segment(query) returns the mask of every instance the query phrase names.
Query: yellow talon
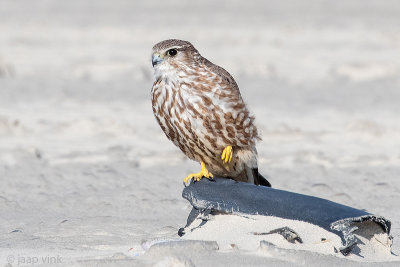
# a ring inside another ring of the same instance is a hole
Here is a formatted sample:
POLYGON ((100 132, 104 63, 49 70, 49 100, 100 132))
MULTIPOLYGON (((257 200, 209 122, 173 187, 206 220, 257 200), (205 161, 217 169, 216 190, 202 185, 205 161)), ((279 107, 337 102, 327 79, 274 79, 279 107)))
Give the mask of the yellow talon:
POLYGON ((226 163, 230 163, 232 158, 233 154, 232 146, 227 146, 223 151, 221 156, 221 160, 225 161, 223 162, 226 163))
POLYGON ((190 174, 184 179, 184 183, 188 184, 187 183, 192 179, 195 181, 199 181, 204 177, 210 179, 213 177, 212 173, 209 172, 206 168, 204 163, 202 161, 201 163, 201 171, 198 173, 194 173, 190 174))

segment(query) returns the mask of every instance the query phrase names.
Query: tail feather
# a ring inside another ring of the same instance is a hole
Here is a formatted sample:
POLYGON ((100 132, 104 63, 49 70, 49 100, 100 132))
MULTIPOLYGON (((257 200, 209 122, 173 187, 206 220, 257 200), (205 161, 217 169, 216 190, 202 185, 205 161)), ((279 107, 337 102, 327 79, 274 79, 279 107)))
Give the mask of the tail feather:
POLYGON ((258 172, 258 168, 252 168, 252 172, 254 180, 254 184, 264 186, 271 187, 271 185, 269 181, 265 178, 258 172))

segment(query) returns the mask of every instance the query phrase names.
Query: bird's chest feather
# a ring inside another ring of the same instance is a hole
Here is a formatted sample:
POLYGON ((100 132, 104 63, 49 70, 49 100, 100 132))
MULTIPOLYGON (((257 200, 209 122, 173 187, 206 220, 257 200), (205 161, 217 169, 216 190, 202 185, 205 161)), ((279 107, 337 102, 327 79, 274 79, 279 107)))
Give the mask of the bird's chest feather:
POLYGON ((159 80, 153 85, 152 96, 153 112, 161 127, 166 134, 168 138, 175 142, 179 142, 184 138, 188 139, 191 135, 187 116, 185 110, 185 101, 179 89, 179 83, 172 80, 159 80))
POLYGON ((200 105, 201 99, 186 88, 190 83, 190 81, 182 80, 178 83, 164 81, 155 82, 152 92, 153 111, 156 118, 167 137, 185 153, 191 158, 197 159, 206 153, 206 149, 209 145, 205 138, 204 125, 203 120, 207 113, 200 105))

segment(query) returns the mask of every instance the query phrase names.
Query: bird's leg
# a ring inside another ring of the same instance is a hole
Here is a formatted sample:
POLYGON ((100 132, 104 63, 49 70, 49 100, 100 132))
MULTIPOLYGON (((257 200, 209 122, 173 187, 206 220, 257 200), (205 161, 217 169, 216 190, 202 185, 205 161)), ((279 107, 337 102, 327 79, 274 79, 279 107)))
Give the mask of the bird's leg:
POLYGON ((209 172, 206 168, 204 163, 202 161, 201 164, 201 171, 198 173, 194 173, 190 174, 184 179, 184 183, 188 183, 192 178, 195 181, 199 181, 204 177, 210 179, 213 177, 212 173, 209 172))
POLYGON ((225 163, 230 163, 230 162, 232 158, 233 154, 232 146, 228 145, 230 146, 225 147, 225 148, 222 153, 221 158, 221 160, 225 163))

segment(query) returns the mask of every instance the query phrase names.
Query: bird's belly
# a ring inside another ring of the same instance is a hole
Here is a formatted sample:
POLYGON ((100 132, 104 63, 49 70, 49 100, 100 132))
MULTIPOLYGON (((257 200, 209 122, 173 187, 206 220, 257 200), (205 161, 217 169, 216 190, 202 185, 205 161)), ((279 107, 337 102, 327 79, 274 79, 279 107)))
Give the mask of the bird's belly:
POLYGON ((240 159, 234 154, 231 163, 224 163, 221 157, 222 152, 224 148, 228 145, 219 140, 209 132, 205 128, 201 119, 197 118, 191 117, 190 121, 193 126, 192 133, 189 137, 188 141, 190 153, 185 153, 188 157, 200 162, 204 162, 208 170, 215 175, 221 177, 234 177, 243 170, 243 164, 240 159), (189 154, 193 154, 193 158, 189 155, 189 154))
POLYGON ((197 161, 209 162, 214 160, 218 154, 217 152, 218 148, 211 146, 207 139, 213 137, 207 137, 206 133, 203 130, 201 125, 196 121, 187 117, 186 114, 182 114, 182 121, 175 124, 181 126, 176 128, 176 130, 181 139, 185 144, 189 153, 185 153, 191 158, 197 161))
POLYGON ((209 146, 207 147, 203 140, 205 138, 200 130, 199 132, 197 125, 192 125, 193 121, 189 118, 185 112, 180 112, 178 107, 171 102, 171 106, 165 105, 165 109, 156 109, 156 117, 161 127, 167 136, 175 145, 179 147, 181 151, 191 159, 198 161, 204 161, 208 158, 215 156, 211 151, 209 146))
POLYGON ((174 116, 174 108, 171 108, 172 113, 166 112, 160 121, 160 125, 164 129, 167 136, 183 153, 191 159, 200 162, 204 162, 210 172, 217 176, 224 177, 235 177, 242 169, 242 164, 239 158, 234 156, 230 164, 224 164, 221 158, 221 154, 226 145, 216 143, 218 142, 214 136, 206 130, 201 119, 199 118, 187 117, 187 113, 183 113, 178 116, 174 116))

